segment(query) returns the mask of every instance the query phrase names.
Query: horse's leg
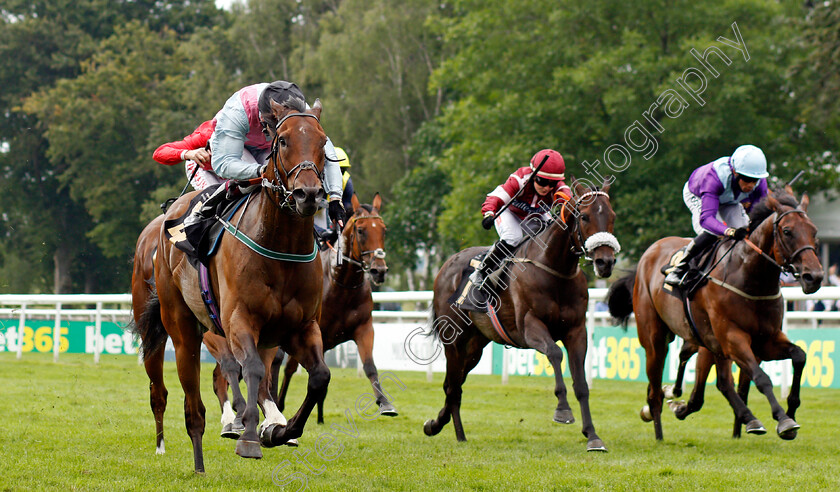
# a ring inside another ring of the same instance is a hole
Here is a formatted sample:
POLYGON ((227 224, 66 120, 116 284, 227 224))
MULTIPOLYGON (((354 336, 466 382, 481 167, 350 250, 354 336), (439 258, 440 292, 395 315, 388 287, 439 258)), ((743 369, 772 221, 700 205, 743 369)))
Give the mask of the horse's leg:
MULTIPOLYGON (((788 406, 787 415, 792 421, 795 417, 795 414, 800 405, 800 398, 801 380, 806 362, 807 357, 805 351, 800 347, 790 342, 785 333, 779 332, 774 340, 768 340, 761 349, 761 355, 763 360, 776 360, 791 359, 793 367, 793 372, 790 390, 787 400, 788 406)), ((784 439, 794 439, 798 431, 798 425, 786 429, 783 433, 778 434, 784 439)), ((779 425, 781 428, 782 424, 780 421, 779 425)))
MULTIPOLYGON (((587 438, 587 451, 607 451, 606 447, 596 433, 592 420, 589 405, 589 390, 586 378, 585 358, 587 349, 587 334, 585 325, 582 324, 571 329, 562 341, 569 355, 569 365, 573 383, 573 390, 581 408, 582 432, 587 438)), ((556 381, 555 393, 558 393, 562 384, 562 368, 560 364, 562 360, 562 350, 553 341, 546 329, 544 338, 549 342, 549 347, 545 347, 553 354, 545 353, 554 368, 556 381)), ((555 412, 555 421, 557 418, 557 412, 555 412)), ((526 315, 527 322, 530 315, 526 315)))
POLYGON ((673 386, 667 385, 663 388, 666 398, 677 398, 682 396, 683 391, 685 370, 688 362, 693 355, 698 352, 698 348, 690 343, 684 343, 679 354, 679 362, 677 376, 673 386))
POLYGON ((205 425, 205 409, 200 394, 200 353, 202 340, 196 320, 173 286, 164 286, 165 282, 158 282, 160 299, 169 299, 168 303, 161 303, 161 316, 163 323, 172 339, 175 350, 178 375, 184 392, 185 422, 188 434, 192 442, 194 457, 194 468, 196 473, 204 473, 202 441, 205 425))
POLYGON ((746 424, 747 433, 761 435, 767 432, 763 425, 748 408, 743 400, 735 390, 731 366, 732 362, 729 358, 716 358, 717 377, 717 381, 716 385, 718 389, 724 396, 730 404, 735 415, 735 421, 746 424))
MULTIPOLYGON (((239 381, 241 377, 242 368, 226 346, 219 360, 219 370, 221 377, 219 383, 220 387, 217 393, 223 408, 222 422, 223 428, 221 435, 226 438, 237 439, 245 429, 242 420, 242 415, 246 407, 246 402, 239 386, 239 381), (228 386, 233 394, 232 411, 227 392, 228 386)), ((214 389, 216 381, 214 371, 214 389)))
POLYGON ((163 367, 165 350, 162 346, 158 351, 151 354, 144 360, 145 369, 150 381, 150 403, 155 420, 156 430, 156 454, 165 454, 165 448, 163 430, 163 419, 167 403, 168 392, 164 383, 163 374, 163 367))
POLYGON ((295 357, 309 374, 309 378, 306 395, 302 404, 295 415, 289 420, 286 426, 275 425, 265 429, 260 437, 263 444, 268 447, 280 445, 301 436, 306 422, 311 412, 318 400, 322 399, 326 392, 330 379, 330 372, 323 358, 323 346, 320 329, 316 321, 312 320, 302 329, 294 334, 285 348, 290 357, 295 357))
POLYGON ((282 384, 280 386, 279 393, 276 401, 280 411, 284 411, 284 404, 290 383, 291 379, 295 373, 299 365, 298 361, 293 357, 290 356, 287 361, 284 370, 284 376, 282 384))
MULTIPOLYGON (((287 425, 287 420, 275 403, 272 393, 272 388, 275 386, 272 379, 273 365, 275 354, 279 350, 276 347, 268 349, 259 349, 261 359, 267 370, 266 376, 260 384, 259 395, 259 404, 263 411, 265 419, 259 426, 260 434, 266 429, 275 425, 283 426, 287 425)), ((297 439, 291 439, 284 444, 291 446, 298 446, 297 439)))
POLYGON ((466 440, 460 415, 460 409, 462 394, 462 386, 469 371, 475 367, 480 359, 484 348, 489 340, 469 326, 473 336, 463 333, 455 340, 445 346, 445 350, 447 362, 447 368, 443 387, 445 394, 444 406, 436 419, 429 420, 424 423, 424 433, 429 436, 437 435, 452 417, 457 441, 462 442, 466 440))
MULTIPOLYGON (((683 358, 686 353, 686 347, 689 347, 688 359, 695 353, 697 353, 695 384, 690 397, 687 403, 679 403, 672 407, 676 417, 680 420, 684 420, 687 416, 700 410, 704 404, 705 388, 708 376, 715 358, 706 348, 698 350, 692 345, 686 343, 680 353, 680 372, 678 375, 678 379, 682 377, 685 365, 683 358)), ((675 388, 679 387, 675 382, 675 388)))
POLYGON ((668 351, 668 335, 669 330, 657 313, 650 296, 645 291, 639 292, 637 288, 637 293, 642 295, 635 295, 633 303, 640 343, 646 352, 646 371, 649 382, 647 394, 647 404, 640 413, 643 421, 654 421, 655 436, 656 440, 663 440, 661 421, 661 414, 663 401, 662 382, 665 361, 668 351))
POLYGON ((275 401, 278 406, 278 409, 282 412, 283 408, 279 399, 279 374, 285 355, 283 351, 278 349, 271 364, 271 387, 270 392, 275 401))
MULTIPOLYGON (((376 401, 379 407, 380 415, 393 416, 397 416, 398 412, 382 391, 378 376, 377 370, 374 364, 372 352, 373 351, 374 333, 372 321, 369 321, 356 329, 354 335, 354 340, 357 346, 358 354, 362 361, 364 372, 370 381, 376 397, 376 401)), ((319 413, 319 423, 322 423, 320 417, 320 410, 319 413)))
MULTIPOLYGON (((739 380, 737 392, 743 403, 748 406, 748 398, 751 382, 745 371, 739 371, 739 380)), ((733 426, 733 438, 741 438, 741 428, 742 422, 736 415, 733 426)), ((761 429, 753 430, 751 433, 748 426, 748 433, 764 434, 766 431, 762 424, 761 429)), ((731 366, 731 359, 730 364, 731 366)))
MULTIPOLYGON (((761 369, 757 360, 751 349, 749 336, 732 325, 726 332, 726 351, 739 366, 742 372, 747 370, 747 374, 754 383, 760 392, 764 394, 770 404, 773 418, 778 421, 777 428, 777 434, 784 439, 795 439, 799 425, 793 419, 786 415, 784 410, 778 402, 773 392, 773 385, 768 375, 761 369)), ((743 404, 739 397, 738 401, 743 404)))
POLYGON ((242 418, 245 429, 238 439, 235 452, 241 457, 258 459, 262 458, 257 428, 259 417, 259 409, 258 405, 260 385, 265 376, 266 368, 257 350, 255 336, 247 327, 251 326, 251 320, 243 316, 239 316, 235 313, 230 318, 229 324, 231 328, 228 338, 232 352, 242 367, 243 378, 246 384, 247 392, 246 406, 242 418))

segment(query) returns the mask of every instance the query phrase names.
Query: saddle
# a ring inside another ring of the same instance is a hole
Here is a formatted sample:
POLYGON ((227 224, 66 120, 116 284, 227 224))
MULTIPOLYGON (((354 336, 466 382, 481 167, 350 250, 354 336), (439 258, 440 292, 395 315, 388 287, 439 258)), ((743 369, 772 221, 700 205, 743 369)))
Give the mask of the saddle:
MULTIPOLYGON (((677 298, 690 300, 696 292, 708 282, 708 277, 705 276, 706 271, 711 265, 723 241, 717 240, 715 243, 689 260, 681 287, 676 287, 663 283, 663 290, 677 298)), ((666 275, 672 271, 678 263, 682 262, 685 252, 685 247, 683 247, 673 253, 669 260, 669 263, 660 268, 661 274, 666 275)))
POLYGON ((205 188, 191 200, 186 212, 179 217, 165 221, 163 226, 166 239, 172 242, 174 246, 185 253, 191 265, 197 269, 202 265, 207 266, 210 259, 217 251, 221 236, 224 230, 223 225, 220 221, 216 220, 216 216, 223 217, 228 221, 247 199, 249 194, 235 201, 221 201, 213 215, 199 222, 185 227, 184 220, 188 217, 207 200, 220 185, 205 188))

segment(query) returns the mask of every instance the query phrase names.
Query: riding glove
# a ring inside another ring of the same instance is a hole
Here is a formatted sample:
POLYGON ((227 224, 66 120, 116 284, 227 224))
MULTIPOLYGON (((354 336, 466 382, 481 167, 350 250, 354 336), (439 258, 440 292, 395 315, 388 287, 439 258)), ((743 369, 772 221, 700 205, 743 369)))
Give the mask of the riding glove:
POLYGON ((340 199, 329 201, 328 207, 328 211, 329 217, 333 224, 337 224, 339 227, 343 227, 346 219, 346 215, 340 199))
POLYGON ((733 238, 737 241, 743 240, 748 234, 748 231, 746 227, 740 227, 736 229, 731 227, 725 230, 725 235, 733 238))
POLYGON ((483 218, 481 223, 483 228, 487 230, 491 229, 493 225, 494 221, 494 216, 492 215, 488 215, 483 218))

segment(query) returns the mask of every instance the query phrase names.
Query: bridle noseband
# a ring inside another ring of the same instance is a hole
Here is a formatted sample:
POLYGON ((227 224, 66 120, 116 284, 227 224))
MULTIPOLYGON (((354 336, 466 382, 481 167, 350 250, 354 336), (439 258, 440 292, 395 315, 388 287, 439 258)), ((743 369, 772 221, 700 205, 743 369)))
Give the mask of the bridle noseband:
MULTIPOLYGON (((610 247, 614 250, 615 254, 619 253, 621 249, 618 241, 613 234, 606 231, 600 231, 591 235, 587 238, 584 238, 580 225, 580 217, 579 205, 587 198, 591 196, 603 196, 609 199, 609 195, 605 192, 601 190, 593 190, 585 193, 578 197, 574 203, 572 215, 574 219, 575 240, 572 245, 572 251, 575 255, 584 257, 585 260, 592 261, 590 254, 594 249, 605 245, 610 247)), ((559 217, 562 223, 566 225, 565 211, 571 197, 567 197, 560 210, 559 217)))
POLYGON ((279 129, 284 122, 289 118, 297 116, 314 118, 320 123, 319 118, 314 114, 298 112, 288 114, 281 119, 275 127, 275 135, 273 139, 269 159, 274 167, 276 183, 269 180, 263 176, 261 183, 262 187, 273 191, 279 195, 279 199, 276 204, 281 208, 288 208, 295 210, 292 204, 292 198, 293 190, 289 190, 279 178, 281 169, 285 175, 287 182, 295 183, 301 172, 309 170, 315 173, 323 187, 325 179, 323 173, 319 171, 315 163, 308 160, 303 161, 294 166, 291 170, 287 170, 280 156, 279 147, 279 129), (279 160, 280 166, 276 165, 279 160))

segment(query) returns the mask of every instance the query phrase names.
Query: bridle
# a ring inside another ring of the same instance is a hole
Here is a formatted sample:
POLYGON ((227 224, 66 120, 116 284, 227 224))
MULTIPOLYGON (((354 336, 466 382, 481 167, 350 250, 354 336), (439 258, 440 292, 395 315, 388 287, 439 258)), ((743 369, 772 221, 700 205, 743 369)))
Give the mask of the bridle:
POLYGON ((807 216, 806 211, 796 208, 780 213, 776 212, 776 217, 773 223, 773 239, 774 249, 781 257, 783 261, 780 263, 759 248, 746 237, 745 242, 780 270, 792 274, 795 279, 799 279, 800 275, 793 266, 793 262, 800 253, 809 250, 816 252, 816 248, 810 244, 800 247, 789 254, 785 251, 786 247, 784 242, 778 233, 781 219, 790 214, 797 213, 807 216))
POLYGON ((315 163, 306 159, 294 166, 291 170, 287 170, 285 165, 282 160, 279 150, 279 130, 282 124, 289 118, 298 116, 303 117, 311 117, 316 119, 320 123, 319 118, 313 114, 301 112, 294 112, 286 115, 277 123, 269 157, 275 172, 276 183, 262 176, 261 186, 266 189, 273 191, 278 194, 278 199, 275 203, 280 209, 287 208, 297 211, 292 204, 292 197, 294 185, 290 191, 280 179, 280 169, 285 174, 286 182, 290 182, 294 184, 301 172, 308 170, 314 172, 322 184, 323 188, 325 179, 323 173, 319 171, 315 163), (277 162, 280 162, 279 168, 277 162))
MULTIPOLYGON (((359 259, 352 258, 347 256, 342 253, 342 258, 348 262, 360 268, 365 273, 370 273, 374 259, 383 259, 387 256, 383 248, 375 248, 377 249, 360 251, 359 255, 359 259), (365 256, 370 256, 369 261, 365 261, 365 256)), ((378 220, 384 229, 384 220, 379 215, 368 215, 360 216, 354 215, 349 220, 345 228, 347 228, 352 224, 352 228, 350 248, 351 254, 356 251, 361 249, 358 238, 358 230, 357 221, 364 219, 378 220)))
MULTIPOLYGON (((573 254, 584 257, 585 260, 592 261, 591 252, 597 248, 605 245, 610 247, 614 250, 615 254, 619 253, 621 249, 618 241, 612 233, 605 231, 599 231, 584 239, 580 224, 580 205, 587 197, 603 196, 609 199, 609 194, 601 190, 592 190, 583 194, 575 200, 570 212, 574 220, 573 228, 574 232, 573 240, 571 248, 573 254)), ((566 206, 570 203, 571 197, 562 193, 557 193, 565 199, 557 216, 563 224, 567 224, 566 219, 566 206)))

